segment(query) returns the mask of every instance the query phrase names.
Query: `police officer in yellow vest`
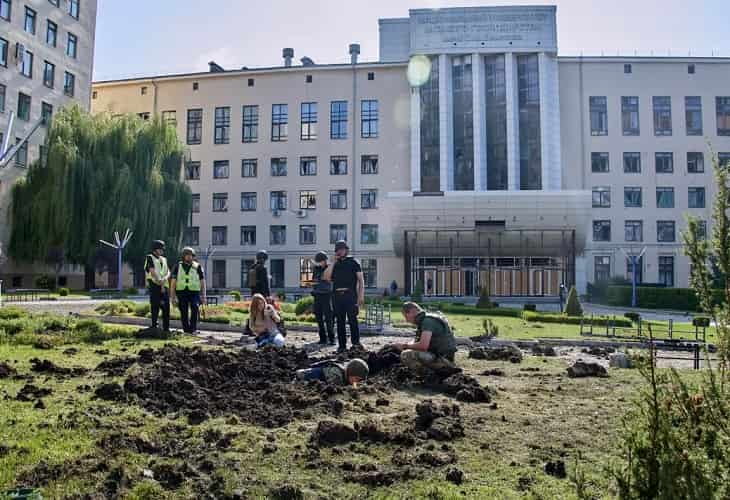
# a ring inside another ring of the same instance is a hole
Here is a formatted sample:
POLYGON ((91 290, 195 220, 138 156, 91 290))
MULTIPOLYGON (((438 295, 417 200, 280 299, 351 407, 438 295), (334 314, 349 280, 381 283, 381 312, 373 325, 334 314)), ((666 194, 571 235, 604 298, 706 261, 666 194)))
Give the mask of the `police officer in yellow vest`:
POLYGON ((162 310, 163 331, 169 331, 170 313, 169 290, 169 283, 170 273, 167 261, 163 254, 165 247, 164 241, 156 240, 152 244, 152 248, 151 253, 146 256, 144 267, 146 274, 146 280, 150 298, 150 303, 152 323, 152 328, 158 328, 158 318, 160 310, 162 310))
POLYGON ((171 277, 171 298, 173 303, 179 306, 184 333, 196 333, 199 316, 199 306, 206 303, 206 287, 203 269, 199 263, 194 261, 195 253, 194 249, 186 246, 182 251, 182 259, 173 269, 171 277))

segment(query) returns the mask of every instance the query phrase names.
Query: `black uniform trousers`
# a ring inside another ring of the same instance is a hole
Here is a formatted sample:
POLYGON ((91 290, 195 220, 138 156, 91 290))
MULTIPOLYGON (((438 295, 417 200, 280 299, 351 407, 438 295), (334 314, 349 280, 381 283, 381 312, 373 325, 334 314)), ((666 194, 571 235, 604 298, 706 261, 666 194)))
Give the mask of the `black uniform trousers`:
POLYGON ((199 319, 200 297, 200 293, 195 291, 182 290, 177 292, 178 305, 180 312, 181 320, 184 332, 189 333, 194 333, 197 329, 199 319))
POLYGON ((350 329, 351 342, 353 345, 360 344, 359 327, 357 317, 359 311, 358 307, 356 294, 354 290, 349 290, 345 291, 335 291, 333 299, 335 316, 337 321, 338 347, 342 349, 346 348, 347 340, 346 323, 350 329))
POLYGON ((323 343, 328 341, 333 342, 335 337, 334 332, 334 320, 332 304, 332 293, 314 293, 314 313, 318 325, 320 342, 323 343))
POLYGON ((155 284, 149 283, 148 287, 150 299, 150 306, 152 325, 153 328, 158 328, 158 321, 160 310, 162 313, 163 331, 169 331, 170 327, 170 301, 168 289, 155 284))

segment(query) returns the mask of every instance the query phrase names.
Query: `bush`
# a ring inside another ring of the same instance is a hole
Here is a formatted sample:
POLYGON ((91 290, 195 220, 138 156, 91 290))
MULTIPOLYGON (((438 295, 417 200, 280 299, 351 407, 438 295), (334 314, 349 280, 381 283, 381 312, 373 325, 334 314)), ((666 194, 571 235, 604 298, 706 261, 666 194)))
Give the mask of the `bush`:
POLYGON ((520 309, 510 308, 478 308, 471 306, 456 306, 445 304, 436 307, 443 313, 449 313, 470 315, 477 316, 495 316, 506 317, 521 318, 522 312, 520 309))
POLYGON ((695 316, 692 321, 692 325, 698 327, 703 327, 705 328, 710 326, 711 319, 709 317, 705 316, 695 316))
POLYGON ((581 306, 575 286, 572 286, 569 292, 564 311, 566 315, 575 317, 583 314, 582 306, 581 306))
POLYGON ((488 288, 485 286, 480 289, 480 295, 478 301, 476 305, 477 308, 493 308, 493 304, 490 300, 488 288))
POLYGON ((587 296, 591 302, 604 303, 606 299, 608 288, 612 286, 622 286, 631 285, 631 281, 621 276, 616 276, 605 280, 601 280, 594 283, 587 283, 587 296))
POLYGON ((241 295, 240 291, 234 290, 233 289, 230 293, 234 301, 239 302, 241 301, 241 295))
POLYGON ((28 313, 24 310, 19 308, 13 307, 4 307, 0 309, 0 320, 13 319, 17 319, 27 317, 28 313))
POLYGON ((421 302, 423 298, 424 286, 423 282, 420 279, 416 284, 414 289, 411 295, 411 300, 415 302, 421 302))
POLYGON ((146 303, 140 303, 136 305, 134 311, 134 315, 138 317, 145 317, 150 313, 151 307, 149 302, 144 302, 146 303))
POLYGON ((127 315, 135 313, 137 305, 135 302, 122 300, 123 301, 108 302, 101 304, 95 308, 96 312, 102 315, 109 316, 116 316, 127 315))
POLYGON ((17 335, 23 332, 31 332, 32 328, 32 324, 29 318, 14 318, 10 319, 0 319, 0 330, 4 331, 6 335, 13 336, 17 335))
POLYGON ((277 293, 276 291, 276 296, 280 302, 284 302, 286 299, 286 295, 284 291, 278 291, 277 293))
POLYGON ((640 321, 641 317, 639 313, 633 312, 625 312, 624 317, 628 319, 634 323, 638 323, 640 321))
POLYGON ((296 302, 294 313, 298 316, 304 315, 304 314, 313 312, 314 301, 314 297, 312 295, 303 297, 296 302))
POLYGON ((537 307, 536 304, 524 304, 523 307, 523 311, 529 311, 533 312, 537 311, 537 307))
MULTIPOLYGON (((665 309, 687 311, 696 311, 700 310, 699 302, 694 291, 690 289, 680 288, 667 288, 642 286, 637 288, 637 306, 650 309, 665 309)), ((630 286, 610 286, 607 291, 606 298, 606 304, 619 307, 631 307, 631 300, 632 290, 630 286)), ((721 304, 723 292, 722 290, 713 290, 712 295, 713 305, 721 304)))
POLYGON ((124 293, 128 295, 137 295, 140 293, 139 292, 138 288, 134 287, 128 287, 123 290, 124 293))
POLYGON ((631 321, 625 318, 612 316, 594 316, 590 318, 575 316, 569 316, 565 314, 525 311, 522 314, 523 319, 528 322, 536 322, 560 324, 579 325, 583 322, 587 323, 592 321, 594 326, 603 326, 632 327, 631 321))
POLYGON ((59 296, 64 297, 68 296, 70 292, 70 290, 69 289, 64 287, 65 288, 59 288, 58 292, 59 296))
POLYGON ((497 325, 489 319, 485 318, 482 325, 484 330, 484 334, 490 337, 498 337, 499 329, 497 325))

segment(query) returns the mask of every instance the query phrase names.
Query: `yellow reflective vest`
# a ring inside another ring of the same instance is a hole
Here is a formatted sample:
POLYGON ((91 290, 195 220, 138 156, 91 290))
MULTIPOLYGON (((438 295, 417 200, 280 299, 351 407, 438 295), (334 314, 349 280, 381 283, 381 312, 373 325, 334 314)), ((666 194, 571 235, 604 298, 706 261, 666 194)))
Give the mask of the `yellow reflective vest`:
POLYGON ((186 272, 183 266, 182 260, 178 265, 175 291, 183 291, 185 290, 197 292, 201 292, 201 282, 199 272, 199 264, 195 262, 191 263, 189 270, 186 272))
MULTIPOLYGON (((169 270, 166 258, 164 256, 156 257, 150 253, 148 256, 152 261, 155 269, 160 277, 167 275, 169 270)), ((146 271, 146 278, 148 282, 156 283, 156 279, 150 271, 146 271)), ((163 288, 169 288, 169 280, 164 280, 162 284, 163 288)))

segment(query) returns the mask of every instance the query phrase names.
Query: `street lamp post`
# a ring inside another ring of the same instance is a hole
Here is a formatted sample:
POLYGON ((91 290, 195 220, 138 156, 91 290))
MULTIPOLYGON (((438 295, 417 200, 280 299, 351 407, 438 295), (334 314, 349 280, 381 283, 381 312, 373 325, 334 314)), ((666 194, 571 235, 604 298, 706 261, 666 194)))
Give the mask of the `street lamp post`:
POLYGON ((133 233, 128 229, 126 229, 123 237, 120 238, 119 232, 115 230, 114 237, 115 243, 111 243, 104 240, 98 240, 103 244, 117 251, 118 274, 117 279, 117 288, 120 293, 122 290, 122 263, 123 251, 132 237, 133 233))

